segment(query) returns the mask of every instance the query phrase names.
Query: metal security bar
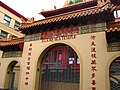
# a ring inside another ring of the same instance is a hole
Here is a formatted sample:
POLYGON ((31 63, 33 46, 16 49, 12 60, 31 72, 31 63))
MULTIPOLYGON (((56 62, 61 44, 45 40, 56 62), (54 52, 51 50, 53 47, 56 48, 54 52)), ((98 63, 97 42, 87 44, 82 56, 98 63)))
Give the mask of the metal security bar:
POLYGON ((79 90, 80 73, 80 63, 77 61, 79 60, 75 52, 69 47, 65 45, 61 46, 59 46, 55 47, 48 51, 45 55, 42 63, 41 80, 41 90, 79 90))
POLYGON ((111 90, 120 90, 120 57, 116 59, 112 62, 110 69, 110 86, 111 90))

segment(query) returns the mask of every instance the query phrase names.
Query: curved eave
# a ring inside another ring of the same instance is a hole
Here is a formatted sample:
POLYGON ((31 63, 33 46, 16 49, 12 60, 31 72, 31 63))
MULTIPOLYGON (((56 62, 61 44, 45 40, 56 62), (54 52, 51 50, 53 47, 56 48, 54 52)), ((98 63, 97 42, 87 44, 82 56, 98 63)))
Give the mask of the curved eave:
POLYGON ((71 11, 79 10, 85 8, 96 6, 97 6, 97 0, 88 0, 90 1, 86 1, 75 4, 69 5, 66 7, 65 7, 58 9, 47 11, 43 11, 39 14, 41 14, 45 17, 48 17, 56 15, 61 14, 68 12, 73 12, 71 11))
POLYGON ((96 6, 89 8, 79 10, 67 13, 54 16, 48 18, 38 21, 37 21, 33 23, 26 24, 20 25, 22 26, 18 29, 22 30, 21 29, 25 30, 24 29, 35 27, 34 26, 46 24, 56 22, 63 21, 69 19, 80 17, 92 15, 101 13, 102 12, 110 10, 108 11, 112 12, 115 8, 115 6, 113 4, 107 3, 102 6, 96 6))
POLYGON ((112 28, 113 27, 105 29, 106 32, 110 32, 113 31, 111 32, 120 31, 120 27, 116 27, 112 28))
POLYGON ((13 45, 17 45, 24 42, 24 39, 22 38, 20 38, 18 39, 9 40, 5 39, 7 40, 4 39, 0 41, 0 47, 8 46, 13 45))
POLYGON ((108 27, 104 30, 107 32, 111 32, 120 31, 120 20, 117 21, 116 19, 116 21, 108 23, 108 27))

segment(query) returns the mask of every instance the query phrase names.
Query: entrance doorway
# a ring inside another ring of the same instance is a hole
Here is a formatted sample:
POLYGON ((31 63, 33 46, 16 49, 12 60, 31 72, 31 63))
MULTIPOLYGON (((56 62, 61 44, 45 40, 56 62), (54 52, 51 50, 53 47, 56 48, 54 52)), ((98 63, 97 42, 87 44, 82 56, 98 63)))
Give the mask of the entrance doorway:
POLYGON ((70 47, 66 45, 58 45, 60 46, 56 46, 48 50, 48 52, 46 52, 43 58, 41 65, 41 78, 40 76, 41 80, 40 83, 41 89, 39 90, 79 90, 80 73, 80 61, 77 55, 74 50, 70 47))
POLYGON ((12 90, 18 90, 18 84, 20 71, 20 66, 17 61, 14 61, 10 63, 7 69, 7 71, 5 83, 5 88, 12 90))
POLYGON ((111 64, 110 69, 110 86, 111 90, 120 90, 120 57, 116 58, 111 64))

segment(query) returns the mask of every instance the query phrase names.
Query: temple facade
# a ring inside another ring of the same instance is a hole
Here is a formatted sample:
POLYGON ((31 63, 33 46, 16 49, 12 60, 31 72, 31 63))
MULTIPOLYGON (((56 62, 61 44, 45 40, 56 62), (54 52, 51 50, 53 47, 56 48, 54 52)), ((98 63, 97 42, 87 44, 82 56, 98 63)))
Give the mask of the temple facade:
POLYGON ((22 38, 14 39, 7 41, 0 41, 0 78, 1 76, 0 83, 0 89, 5 90, 64 90, 120 90, 120 17, 119 13, 120 7, 120 2, 117 0, 88 0, 86 1, 67 6, 62 8, 49 11, 44 11, 40 13, 45 17, 45 19, 37 21, 27 23, 23 23, 19 28, 20 32, 26 35, 22 38))

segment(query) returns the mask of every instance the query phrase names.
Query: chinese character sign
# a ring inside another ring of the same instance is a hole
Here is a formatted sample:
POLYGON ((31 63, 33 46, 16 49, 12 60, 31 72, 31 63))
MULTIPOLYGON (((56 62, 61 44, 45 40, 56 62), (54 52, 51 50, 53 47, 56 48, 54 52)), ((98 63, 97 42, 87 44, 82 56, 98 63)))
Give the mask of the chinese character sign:
POLYGON ((96 48, 96 44, 95 39, 96 41, 96 36, 95 35, 91 35, 90 40, 91 40, 90 45, 90 49, 91 55, 90 53, 91 60, 91 64, 90 62, 91 66, 91 90, 97 90, 96 88, 96 84, 97 84, 95 77, 96 79, 97 66, 96 67, 97 63, 97 53, 95 52, 97 52, 96 48))
POLYGON ((28 85, 29 84, 29 80, 30 76, 28 75, 30 75, 30 71, 31 67, 30 68, 31 61, 32 49, 32 43, 30 43, 29 46, 27 54, 27 59, 26 66, 25 79, 25 85, 28 85))

